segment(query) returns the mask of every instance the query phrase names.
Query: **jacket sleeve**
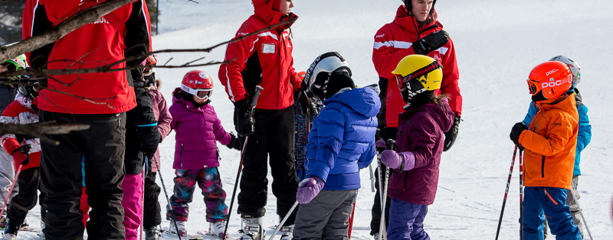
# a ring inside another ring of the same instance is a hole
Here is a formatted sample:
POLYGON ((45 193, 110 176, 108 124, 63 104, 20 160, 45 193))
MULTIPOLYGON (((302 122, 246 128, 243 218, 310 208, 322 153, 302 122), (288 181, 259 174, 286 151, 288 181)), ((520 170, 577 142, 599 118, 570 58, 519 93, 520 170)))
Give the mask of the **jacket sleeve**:
POLYGON ((392 78, 394 76, 391 72, 395 69, 399 61, 406 56, 415 53, 412 48, 410 48, 399 50, 394 47, 395 42, 392 38, 391 31, 386 31, 390 28, 388 26, 384 26, 377 32, 374 38, 373 53, 372 59, 376 70, 379 76, 388 79, 392 78))
POLYGON ((363 153, 362 154, 358 160, 358 168, 361 169, 365 168, 369 166, 373 160, 375 155, 376 155, 376 148, 374 142, 374 141, 369 144, 369 148, 363 153))
POLYGON ((309 163, 310 167, 307 176, 316 176, 320 178, 325 182, 331 169, 334 168, 335 161, 342 146, 344 134, 345 117, 338 111, 334 109, 330 109, 327 111, 322 111, 317 118, 319 131, 317 133, 317 138, 315 143, 317 146, 317 150, 314 159, 308 159, 313 162, 309 163))
POLYGON ((592 128, 589 119, 588 114, 587 116, 588 108, 584 105, 583 105, 578 108, 579 116, 579 128, 577 142, 577 146, 576 153, 578 154, 590 143, 592 134, 591 131, 592 128))
MULTIPOLYGON (((229 63, 221 65, 218 74, 220 81, 225 88, 230 100, 234 102, 247 98, 247 93, 244 86, 242 73, 245 69, 246 63, 250 56, 256 51, 256 43, 258 39, 258 35, 252 35, 240 41, 229 43, 226 50, 224 61, 230 61, 229 63)), ((255 30, 245 22, 236 34, 235 38, 241 37, 249 34, 255 30)))
POLYGON ((538 111, 537 107, 535 106, 534 102, 530 102, 530 105, 527 113, 523 121, 521 122, 527 127, 529 127, 530 123, 531 123, 534 116, 538 111))
MULTIPOLYGON (((20 147, 20 145, 15 134, 7 134, 0 136, 0 143, 6 152, 11 156, 14 150, 20 147)), ((0 117, 0 123, 5 124, 19 124, 16 119, 16 117, 19 113, 15 110, 13 102, 5 108, 0 117)))
POLYGON ((519 143, 525 148, 544 156, 552 156, 558 153, 564 149, 564 147, 573 135, 573 125, 577 124, 576 120, 566 113, 561 113, 553 116, 549 123, 547 132, 545 136, 543 136, 529 130, 523 131, 519 138, 519 143))
POLYGON ((415 169, 424 167, 428 166, 433 155, 433 150, 436 143, 436 129, 432 121, 427 120, 425 117, 416 115, 410 119, 412 120, 415 119, 416 121, 410 124, 413 126, 409 129, 409 135, 411 139, 412 144, 411 149, 415 156, 415 169))
POLYGON ((447 52, 443 54, 442 58, 443 72, 443 78, 441 86, 441 93, 450 95, 450 99, 449 104, 452 110, 456 115, 461 116, 462 106, 462 97, 460 93, 460 89, 458 83, 459 76, 459 72, 457 62, 454 45, 451 38, 448 43, 444 46, 447 47, 447 52))
POLYGON ((221 121, 214 112, 212 114, 214 117, 213 129, 216 140, 220 142, 220 143, 224 145, 228 145, 231 141, 231 135, 227 132, 226 132, 221 123, 221 121))
MULTIPOLYGON (((132 10, 128 19, 125 24, 126 25, 125 44, 125 57, 128 58, 133 56, 142 55, 142 56, 135 60, 127 61, 125 65, 130 66, 141 64, 143 60, 147 57, 145 54, 149 53, 151 48, 150 27, 148 12, 145 0, 138 0, 132 3, 132 10)), ((142 69, 134 69, 130 70, 133 79, 142 79, 142 69)))
POLYGON ((144 90, 137 90, 137 95, 136 99, 137 105, 134 109, 130 110, 134 113, 137 129, 137 133, 142 143, 142 151, 148 154, 153 154, 157 149, 158 145, 160 141, 160 135, 157 129, 157 122, 154 115, 152 108, 152 99, 149 93, 143 89, 144 90))
POLYGON ((176 129, 179 122, 179 118, 176 107, 177 106, 173 105, 169 108, 169 113, 171 114, 172 118, 170 125, 171 129, 171 130, 176 129))
POLYGON ((166 100, 165 99, 161 92, 157 91, 156 98, 156 102, 158 109, 159 114, 158 119, 158 123, 157 127, 161 137, 160 142, 162 142, 165 138, 170 133, 171 129, 170 125, 172 121, 172 116, 169 111, 166 100))
MULTIPOLYGON (((32 37, 43 33, 52 28, 52 23, 49 19, 44 5, 42 0, 28 0, 24 9, 24 15, 32 19, 24 20, 30 24, 22 24, 23 37, 32 37)), ((51 43, 35 50, 26 55, 31 68, 36 69, 45 68, 50 54, 55 43, 51 43)), ((46 79, 44 80, 40 80, 42 85, 46 86, 46 79)))

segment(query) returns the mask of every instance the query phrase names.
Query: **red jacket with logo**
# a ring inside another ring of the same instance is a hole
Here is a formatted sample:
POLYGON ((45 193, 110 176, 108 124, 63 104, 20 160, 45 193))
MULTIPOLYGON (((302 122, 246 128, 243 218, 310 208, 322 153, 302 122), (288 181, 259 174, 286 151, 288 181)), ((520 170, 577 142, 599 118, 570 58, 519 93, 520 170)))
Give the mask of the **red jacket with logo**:
MULTIPOLYGON (((225 60, 231 62, 220 66, 219 79, 225 87, 230 99, 235 102, 246 98, 255 91, 255 86, 259 84, 263 89, 257 103, 256 109, 285 109, 293 104, 293 92, 300 87, 301 81, 294 69, 292 53, 293 47, 289 31, 290 23, 271 30, 267 30, 229 44, 226 51, 225 60)), ((282 22, 283 14, 271 8, 274 1, 254 0, 255 14, 249 17, 242 25, 234 37, 237 38, 282 22)))
MULTIPOLYGON (((137 0, 123 6, 93 22, 88 23, 68 34, 54 43, 31 52, 29 59, 30 65, 34 68, 45 67, 50 70, 67 69, 96 68, 125 59, 123 58, 150 51, 150 27, 148 11, 144 0, 137 0)), ((108 114, 125 112, 136 106, 134 91, 128 84, 125 71, 114 72, 62 75, 55 75, 47 79, 47 89, 40 90, 39 108, 46 111, 63 113, 84 114, 108 114)), ((25 38, 40 34, 63 21, 77 12, 105 1, 92 2, 77 0, 29 0, 24 11, 23 33, 25 38)), ((127 65, 134 65, 140 63, 145 57, 136 60, 128 61, 127 65)), ((111 68, 124 68, 127 63, 122 62, 111 68)), ((140 77, 140 72, 131 70, 134 79, 140 77)))
MULTIPOLYGON (((380 82, 382 101, 382 109, 380 114, 384 114, 386 127, 398 127, 398 115, 402 112, 405 105, 393 74, 391 73, 396 67, 399 61, 407 55, 416 54, 412 47, 413 43, 426 36, 443 29, 442 24, 437 21, 437 14, 433 8, 433 21, 425 24, 419 28, 414 16, 409 16, 404 6, 402 4, 398 9, 394 21, 385 25, 379 29, 374 38, 373 55, 373 62, 380 78, 380 82)), ((446 45, 438 49, 432 51, 427 55, 441 62, 443 69, 443 78, 441 88, 436 94, 450 94, 450 99, 449 105, 454 113, 461 115, 462 102, 462 98, 458 84, 459 75, 455 53, 455 49, 451 38, 446 45)), ((383 116, 379 114, 381 122, 383 116)))

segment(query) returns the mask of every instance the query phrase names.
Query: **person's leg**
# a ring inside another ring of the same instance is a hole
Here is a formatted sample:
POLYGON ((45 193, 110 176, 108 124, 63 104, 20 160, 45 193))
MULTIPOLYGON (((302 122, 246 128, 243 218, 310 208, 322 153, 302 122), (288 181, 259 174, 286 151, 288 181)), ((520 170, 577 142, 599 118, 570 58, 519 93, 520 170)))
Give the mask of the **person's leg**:
POLYGON ((157 226, 161 224, 161 208, 158 200, 161 188, 156 184, 155 180, 157 172, 150 172, 145 179, 144 208, 144 214, 143 225, 145 229, 148 229, 157 226))
POLYGON ((543 209, 541 204, 545 197, 541 187, 525 187, 524 191, 523 212, 523 225, 524 239, 528 239, 543 240, 544 238, 543 231, 545 218, 543 213, 543 209))
POLYGON ((358 190, 330 191, 333 195, 328 198, 331 200, 336 200, 337 206, 332 212, 325 227, 322 235, 322 239, 334 239, 341 240, 348 239, 348 231, 349 225, 348 221, 351 215, 353 208, 353 204, 357 198, 358 190))
POLYGON ((124 191, 122 202, 122 205, 124 209, 125 215, 123 222, 125 228, 126 234, 126 240, 136 240, 138 237, 138 228, 140 227, 142 220, 143 188, 143 173, 139 174, 126 174, 124 178, 123 182, 121 186, 124 191))
POLYGON ((218 169, 219 168, 208 168, 200 171, 200 175, 198 179, 198 183, 204 197, 204 201, 206 206, 206 218, 207 222, 213 222, 224 221, 227 217, 228 211, 228 207, 225 203, 226 193, 223 189, 223 187, 218 169))
POLYGON ((30 210, 36 205, 38 196, 39 180, 39 167, 27 169, 21 172, 18 178, 18 183, 22 188, 19 194, 14 197, 11 201, 11 204, 8 210, 7 216, 9 220, 9 224, 19 227, 23 223, 28 212, 30 210))
MULTIPOLYGON (((12 156, 2 149, 0 149, 0 204, 4 205, 4 201, 6 200, 12 184, 14 180, 15 176, 15 171, 14 164, 12 156)), ((10 199, 15 196, 18 192, 18 184, 15 184, 8 202, 10 202, 10 199)))
POLYGON ((293 240, 305 240, 324 239, 323 234, 325 228, 329 221, 330 217, 335 209, 344 202, 336 193, 337 191, 322 190, 316 197, 312 199, 310 203, 306 204, 301 204, 297 210, 296 219, 293 234, 293 240))
POLYGON ((572 218, 573 218, 573 222, 577 227, 581 233, 582 236, 586 236, 584 233, 583 225, 583 221, 581 216, 580 211, 579 205, 572 196, 570 191, 576 195, 574 196, 578 199, 576 200, 580 199, 580 195, 577 189, 578 183, 578 179, 579 175, 574 175, 572 179, 571 188, 567 195, 566 202, 570 209, 572 218))
POLYGON ((87 202, 88 202, 88 197, 86 191, 86 189, 88 188, 84 187, 82 189, 82 194, 80 200, 80 209, 82 213, 83 217, 83 219, 82 221, 85 228, 87 223, 87 222, 89 219, 89 213, 90 207, 87 202))
MULTIPOLYGON (((272 190, 277 199, 277 208, 280 218, 283 219, 296 201, 296 194, 298 186, 298 179, 296 175, 294 160, 294 126, 293 122, 294 116, 293 106, 285 109, 277 111, 270 122, 271 127, 268 128, 268 133, 270 137, 267 148, 270 158, 271 173, 273 178, 272 190)), ((283 225, 288 226, 294 224, 296 212, 294 211, 283 225)))
MULTIPOLYGON (((381 195, 380 197, 381 192, 379 189, 379 180, 378 175, 379 167, 377 167, 374 172, 375 180, 375 189, 376 189, 374 201, 373 206, 371 210, 371 214, 372 218, 370 224, 370 235, 374 235, 379 233, 380 224, 381 216, 381 195)), ((387 228, 389 224, 389 217, 391 197, 387 197, 386 204, 386 210, 385 221, 386 219, 385 227, 387 228)), ((382 165, 383 173, 382 177, 386 176, 385 175, 385 170, 388 168, 384 165, 382 165)))
POLYGON ((573 224, 573 220, 571 216, 569 207, 566 205, 567 189, 547 187, 542 189, 543 193, 546 197, 543 202, 543 208, 547 217, 550 226, 551 234, 556 235, 556 239, 561 240, 581 240, 582 238, 578 228, 573 224))
POLYGON ((270 127, 272 128, 277 126, 270 126, 269 119, 274 110, 261 110, 259 109, 255 111, 255 133, 248 137, 246 148, 244 150, 244 156, 242 173, 240 181, 240 192, 238 195, 238 211, 243 219, 248 216, 251 218, 258 218, 264 216, 266 211, 265 208, 267 201, 267 189, 268 185, 267 174, 267 157, 268 159, 267 145, 269 138, 266 128, 270 127))
MULTIPOLYGON (((124 163, 125 149, 125 135, 126 113, 119 114, 100 114, 82 115, 90 120, 91 128, 85 132, 88 134, 83 140, 87 142, 84 164, 86 191, 88 195, 88 202, 91 208, 89 213, 90 219, 87 225, 88 240, 103 239, 125 239, 125 229, 122 223, 124 219, 124 211, 121 205, 123 194, 121 186, 125 173, 124 163)), ((82 184, 80 180, 75 187, 79 194, 82 188, 82 184)), ((79 210, 78 222, 82 220, 82 214, 79 210)), ((76 163, 77 167, 81 165, 76 163)))
MULTIPOLYGON (((174 187, 174 193, 170 199, 170 203, 176 219, 174 220, 179 221, 187 221, 189 213, 189 206, 188 204, 192 202, 193 197, 193 193, 195 188, 200 171, 199 169, 194 169, 188 170, 178 169, 175 171, 176 175, 174 179, 175 186, 174 187)), ((172 216, 171 209, 167 206, 167 220, 173 220, 172 216)))
MULTIPOLYGON (((41 160, 41 187, 43 191, 47 195, 43 203, 47 208, 45 234, 45 239, 51 240, 60 239, 82 239, 84 230, 82 223, 82 215, 79 209, 79 201, 81 193, 82 184, 81 161, 83 158, 83 149, 86 149, 84 136, 89 130, 82 131, 74 131, 67 134, 55 135, 45 135, 50 141, 41 141, 41 147, 42 151, 41 160), (55 145, 51 141, 57 141, 60 145, 55 145)), ((80 115, 75 115, 47 112, 42 110, 39 112, 40 122, 45 122, 54 121, 59 124, 65 123, 70 124, 78 123, 85 124, 90 124, 92 120, 88 120, 80 115)))
POLYGON ((424 205, 413 204, 413 207, 419 208, 419 213, 416 215, 415 220, 413 224, 413 230, 410 235, 412 240, 428 240, 430 239, 428 234, 427 234, 423 228, 423 223, 425 219, 425 217, 428 211, 428 207, 424 205))
MULTIPOLYGON (((412 233, 416 225, 420 227, 422 223, 416 223, 418 216, 422 222, 425 215, 425 211, 423 214, 424 216, 419 216, 422 215, 422 210, 423 205, 409 203, 404 201, 392 198, 390 204, 391 206, 389 220, 390 218, 390 222, 387 231, 387 239, 393 240, 402 239, 407 239, 411 240, 412 233)), ((426 233, 421 230, 425 235, 425 239, 429 239, 426 233)))

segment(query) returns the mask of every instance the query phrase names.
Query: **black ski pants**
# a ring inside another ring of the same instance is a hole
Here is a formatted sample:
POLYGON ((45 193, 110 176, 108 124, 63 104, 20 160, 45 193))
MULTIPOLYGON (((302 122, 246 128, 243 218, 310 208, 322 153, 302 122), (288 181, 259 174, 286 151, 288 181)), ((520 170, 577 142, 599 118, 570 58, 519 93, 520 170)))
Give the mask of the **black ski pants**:
POLYGON ((144 204, 144 214, 143 225, 145 229, 153 227, 161 224, 161 210, 160 205, 158 200, 160 193, 161 188, 157 185, 155 181, 157 172, 151 172, 146 176, 145 181, 144 204))
MULTIPOLYGON (((255 110, 255 133, 249 137, 244 155, 242 178, 240 184, 241 191, 238 196, 238 210, 242 217, 264 217, 267 200, 267 189, 268 185, 267 174, 267 163, 268 157, 273 179, 272 190, 277 199, 277 209, 280 217, 284 218, 296 200, 296 193, 298 185, 298 179, 295 172, 294 147, 294 110, 292 106, 281 110, 255 110)), ((296 211, 294 211, 284 225, 290 225, 294 223, 296 211)))
MULTIPOLYGON (((378 174, 381 169, 381 177, 385 179, 385 174, 387 167, 381 163, 380 168, 375 169, 375 177, 376 181, 375 186, 376 189, 373 206, 371 210, 372 217, 370 225, 371 227, 370 235, 375 235, 373 234, 379 233, 380 224, 381 220, 381 196, 380 198, 381 191, 379 188, 379 179, 378 174)), ((382 137, 395 140, 397 136, 397 128, 383 128, 382 130, 383 132, 382 137)), ((387 197, 386 201, 385 218, 385 224, 386 230, 389 225, 389 215, 391 198, 387 197)), ((384 183, 382 181, 382 186, 384 183)))
POLYGON ((84 158, 85 182, 87 187, 88 203, 91 208, 87 225, 88 239, 125 239, 125 230, 123 224, 124 213, 121 203, 123 192, 121 185, 125 174, 124 165, 125 137, 125 113, 113 114, 69 114, 49 112, 40 110, 40 122, 56 121, 56 123, 77 124, 89 124, 91 128, 80 131, 73 131, 67 134, 44 136, 60 143, 56 146, 48 141, 41 141, 42 152, 41 165, 41 181, 42 189, 47 196, 44 203, 48 210, 46 217, 45 238, 49 240, 62 239, 83 239, 84 227, 82 221, 83 216, 80 208, 80 201, 83 176, 81 170, 81 162, 84 158))
MULTIPOLYGON (((17 182, 20 189, 19 193, 12 198, 8 211, 7 216, 11 224, 19 226, 23 223, 29 211, 35 206, 38 199, 37 193, 38 194, 40 179, 39 167, 36 167, 22 170, 18 177, 17 182)), ((41 194, 41 218, 44 222, 45 216, 45 209, 42 204, 42 201, 45 195, 41 194)))

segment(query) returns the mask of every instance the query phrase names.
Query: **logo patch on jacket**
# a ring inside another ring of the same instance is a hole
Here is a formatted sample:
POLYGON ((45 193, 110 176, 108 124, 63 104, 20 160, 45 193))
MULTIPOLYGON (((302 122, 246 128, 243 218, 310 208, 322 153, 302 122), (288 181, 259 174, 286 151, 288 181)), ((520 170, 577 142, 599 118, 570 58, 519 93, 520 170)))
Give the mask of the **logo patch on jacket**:
POLYGON ((275 52, 275 45, 273 44, 263 44, 262 47, 262 53, 267 54, 274 54, 275 52))

